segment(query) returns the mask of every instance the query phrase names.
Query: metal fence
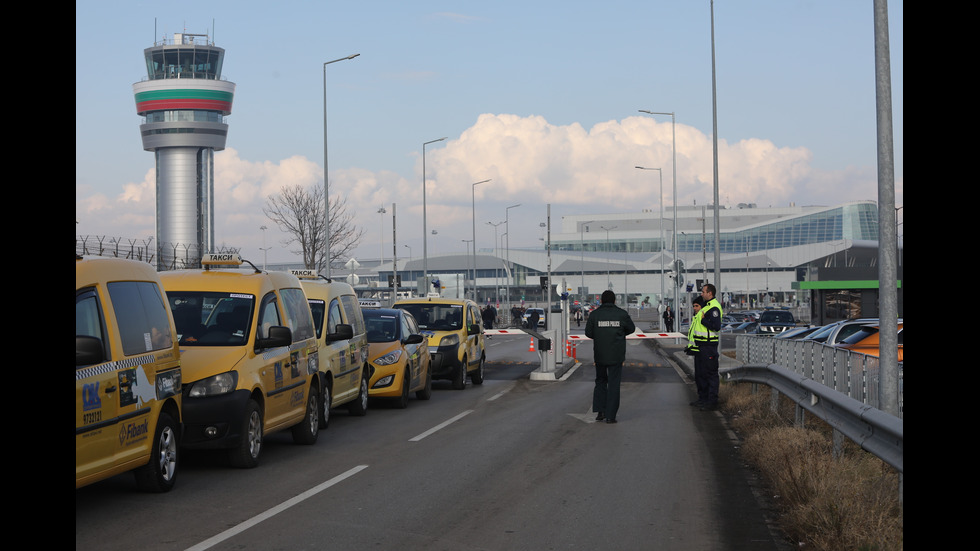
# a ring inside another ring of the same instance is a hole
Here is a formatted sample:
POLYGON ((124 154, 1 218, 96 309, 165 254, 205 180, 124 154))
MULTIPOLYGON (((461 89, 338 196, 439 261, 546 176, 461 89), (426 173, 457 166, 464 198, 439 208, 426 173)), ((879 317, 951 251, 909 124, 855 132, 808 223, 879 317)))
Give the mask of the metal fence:
MULTIPOLYGON (((141 239, 92 235, 76 235, 75 252, 77 256, 104 256, 137 260, 153 264, 160 270, 169 270, 195 268, 201 268, 200 256, 196 245, 168 244, 163 246, 155 245, 152 237, 141 239)), ((238 253, 240 248, 222 246, 212 252, 221 253, 238 253)))
MULTIPOLYGON (((880 409, 879 398, 879 358, 814 342, 745 335, 738 335, 736 339, 736 355, 739 360, 748 364, 776 364, 804 377, 815 381, 876 409, 880 409)), ((903 417, 903 394, 902 373, 903 363, 899 363, 899 417, 903 417)))

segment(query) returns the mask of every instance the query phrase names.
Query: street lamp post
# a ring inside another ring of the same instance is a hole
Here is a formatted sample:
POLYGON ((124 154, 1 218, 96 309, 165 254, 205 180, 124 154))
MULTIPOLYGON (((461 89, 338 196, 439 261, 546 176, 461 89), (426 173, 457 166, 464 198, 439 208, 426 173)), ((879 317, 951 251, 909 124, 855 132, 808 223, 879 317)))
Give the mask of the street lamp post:
POLYGON ((588 224, 595 222, 593 221, 582 222, 580 229, 581 253, 581 288, 579 294, 581 298, 582 306, 584 306, 587 297, 585 292, 584 275, 584 231, 588 224))
POLYGON ((383 237, 384 233, 384 214, 388 211, 382 205, 377 211, 381 216, 380 234, 381 252, 381 264, 385 263, 384 262, 384 241, 383 237))
MULTIPOLYGON (((464 240, 460 240, 465 243, 466 249, 466 253, 468 259, 469 257, 469 244, 473 242, 473 240, 462 239, 464 240)), ((464 292, 463 296, 465 297, 466 296, 465 285, 466 278, 464 276, 464 292)))
POLYGON ((438 139, 429 141, 423 143, 423 176, 422 180, 423 188, 423 275, 427 293, 429 283, 428 279, 427 262, 427 215, 426 192, 426 175, 425 152, 425 146, 434 143, 446 140, 447 136, 438 139))
POLYGON ((263 246, 261 250, 263 251, 263 271, 267 271, 267 251, 269 250, 266 245, 266 234, 267 226, 263 225, 259 228, 263 233, 263 246))
MULTIPOLYGON (((499 251, 497 237, 497 227, 504 224, 504 222, 495 223, 491 222, 486 222, 490 225, 494 227, 494 255, 495 257, 499 255, 499 251)), ((496 268, 494 269, 495 275, 495 280, 494 291, 493 296, 495 301, 497 301, 497 295, 499 287, 498 276, 500 269, 496 268)))
POLYGON ((636 166, 635 168, 643 170, 654 170, 658 171, 660 183, 660 230, 661 242, 662 244, 660 253, 661 265, 661 299, 663 302, 666 298, 664 295, 665 291, 664 286, 664 252, 665 236, 663 226, 663 219, 664 215, 663 206, 663 193, 662 170, 663 169, 659 168, 636 166))
POLYGON ((619 226, 604 227, 606 226, 600 226, 600 228, 606 231, 607 235, 607 289, 611 289, 611 261, 610 256, 611 250, 609 238, 609 231, 618 227, 619 226))
POLYGON ((330 279, 330 243, 329 220, 329 198, 327 140, 327 111, 326 88, 326 66, 340 61, 349 60, 359 56, 359 53, 323 63, 323 128, 324 138, 323 142, 324 152, 324 200, 325 204, 324 221, 324 241, 326 272, 326 277, 330 279))
POLYGON ((509 308, 510 300, 510 290, 511 270, 509 260, 509 210, 521 206, 521 203, 507 207, 505 210, 505 222, 507 230, 506 253, 506 258, 507 276, 505 302, 506 307, 509 308))
MULTIPOLYGON (((504 269, 505 287, 509 292, 509 285, 508 287, 509 279, 509 266, 504 261, 503 265, 504 269)), ((508 232, 504 232, 500 237, 501 243, 504 243, 505 237, 508 237, 508 232)), ((497 302, 498 308, 501 302, 498 297, 497 302)), ((505 305, 507 299, 505 297, 505 305)))
POLYGON ((405 244, 404 246, 409 249, 409 258, 407 262, 405 264, 405 269, 407 273, 408 278, 411 279, 411 270, 409 267, 409 265, 413 258, 412 248, 409 245, 405 244))
MULTIPOLYGON (((677 190, 676 167, 676 121, 674 112, 655 112, 648 110, 640 110, 638 111, 652 115, 667 115, 671 116, 672 124, 672 168, 673 190, 673 224, 675 234, 677 229, 677 190)), ((675 278, 673 286, 674 304, 676 310, 679 298, 677 281, 675 278)), ((677 257, 676 238, 675 240, 672 255, 675 261, 677 257)))
POLYGON ((488 179, 478 182, 472 184, 472 232, 473 254, 472 258, 473 264, 473 299, 475 302, 477 298, 476 293, 476 251, 475 238, 476 234, 475 227, 475 186, 492 181, 488 179))

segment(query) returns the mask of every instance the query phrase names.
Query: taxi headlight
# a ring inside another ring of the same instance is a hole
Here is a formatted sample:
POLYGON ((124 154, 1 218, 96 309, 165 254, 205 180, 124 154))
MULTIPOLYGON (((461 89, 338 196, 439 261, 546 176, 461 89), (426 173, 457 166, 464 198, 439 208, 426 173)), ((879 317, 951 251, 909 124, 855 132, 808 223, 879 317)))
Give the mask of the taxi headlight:
POLYGON ((192 383, 191 387, 188 393, 188 397, 204 397, 225 394, 233 391, 237 385, 237 372, 226 372, 192 383))
POLYGON ((459 344, 459 339, 458 335, 454 333, 446 336, 442 338, 439 344, 440 347, 449 346, 454 346, 459 344))
POLYGON ((373 360, 374 363, 380 366, 385 366, 395 364, 399 359, 402 352, 401 350, 395 350, 373 360))

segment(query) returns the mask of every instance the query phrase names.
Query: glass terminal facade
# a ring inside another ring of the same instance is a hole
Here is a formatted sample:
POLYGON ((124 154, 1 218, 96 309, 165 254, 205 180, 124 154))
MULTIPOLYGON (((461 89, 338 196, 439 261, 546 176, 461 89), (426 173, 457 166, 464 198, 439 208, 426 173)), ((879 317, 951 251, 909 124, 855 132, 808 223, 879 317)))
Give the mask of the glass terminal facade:
MULTIPOLYGON (((740 254, 820 243, 844 239, 876 241, 878 237, 878 219, 877 206, 872 202, 861 202, 831 208, 807 209, 795 215, 766 214, 767 209, 755 209, 750 221, 738 229, 730 220, 743 209, 723 209, 721 219, 722 230, 718 236, 722 254, 740 254)), ((672 233, 660 237, 658 229, 654 229, 659 222, 659 218, 649 218, 641 225, 644 229, 639 231, 619 232, 602 233, 585 231, 581 234, 565 234, 553 243, 553 251, 597 251, 653 253, 672 249, 672 233)), ((707 210, 707 236, 702 235, 702 223, 697 218, 696 227, 679 222, 679 227, 689 226, 677 236, 677 253, 714 252, 714 240, 711 228, 711 211, 707 210)), ((665 217, 665 222, 669 222, 670 214, 665 217)))

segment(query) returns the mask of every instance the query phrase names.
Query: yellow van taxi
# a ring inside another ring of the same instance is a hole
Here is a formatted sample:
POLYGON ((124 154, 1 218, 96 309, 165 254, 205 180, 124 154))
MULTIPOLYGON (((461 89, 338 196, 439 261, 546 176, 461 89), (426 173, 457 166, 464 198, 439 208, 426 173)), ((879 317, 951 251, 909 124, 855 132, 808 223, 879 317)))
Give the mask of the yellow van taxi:
POLYGON ((431 398, 432 390, 431 361, 426 338, 422 335, 415 319, 408 311, 400 309, 373 308, 363 310, 367 331, 367 335, 370 351, 370 361, 375 373, 371 378, 370 393, 371 398, 393 399, 395 407, 402 408, 407 407, 410 392, 414 392, 419 400, 427 400, 431 398))
POLYGON ((313 444, 317 441, 321 391, 317 374, 317 349, 312 319, 305 295, 296 277, 285 272, 263 272, 236 255, 205 254, 202 260, 203 269, 163 272, 160 276, 173 313, 181 351, 184 383, 184 434, 181 445, 190 449, 226 449, 231 465, 242 468, 257 467, 266 434, 291 428, 294 441, 300 444, 313 444), (234 269, 248 263, 252 269, 234 269))
POLYGON ((484 375, 484 366, 486 359, 482 320, 478 306, 472 300, 429 297, 397 301, 392 307, 406 310, 411 313, 416 320, 423 335, 427 336, 431 359, 432 379, 450 379, 454 389, 465 389, 467 374, 474 385, 482 384, 484 375))
POLYGON ((368 406, 368 386, 372 371, 368 361, 368 343, 361 308, 352 286, 344 282, 331 280, 318 275, 314 270, 291 270, 292 274, 298 277, 306 295, 313 320, 319 354, 318 372, 321 380, 321 387, 324 391, 320 416, 320 428, 327 428, 331 408, 346 406, 351 415, 362 416, 366 414, 368 406))
POLYGON ((181 368, 172 315, 163 294, 158 274, 152 266, 143 262, 114 258, 76 258, 76 488, 134 469, 137 487, 145 491, 164 492, 174 488, 178 466, 178 447, 181 431, 181 368))

